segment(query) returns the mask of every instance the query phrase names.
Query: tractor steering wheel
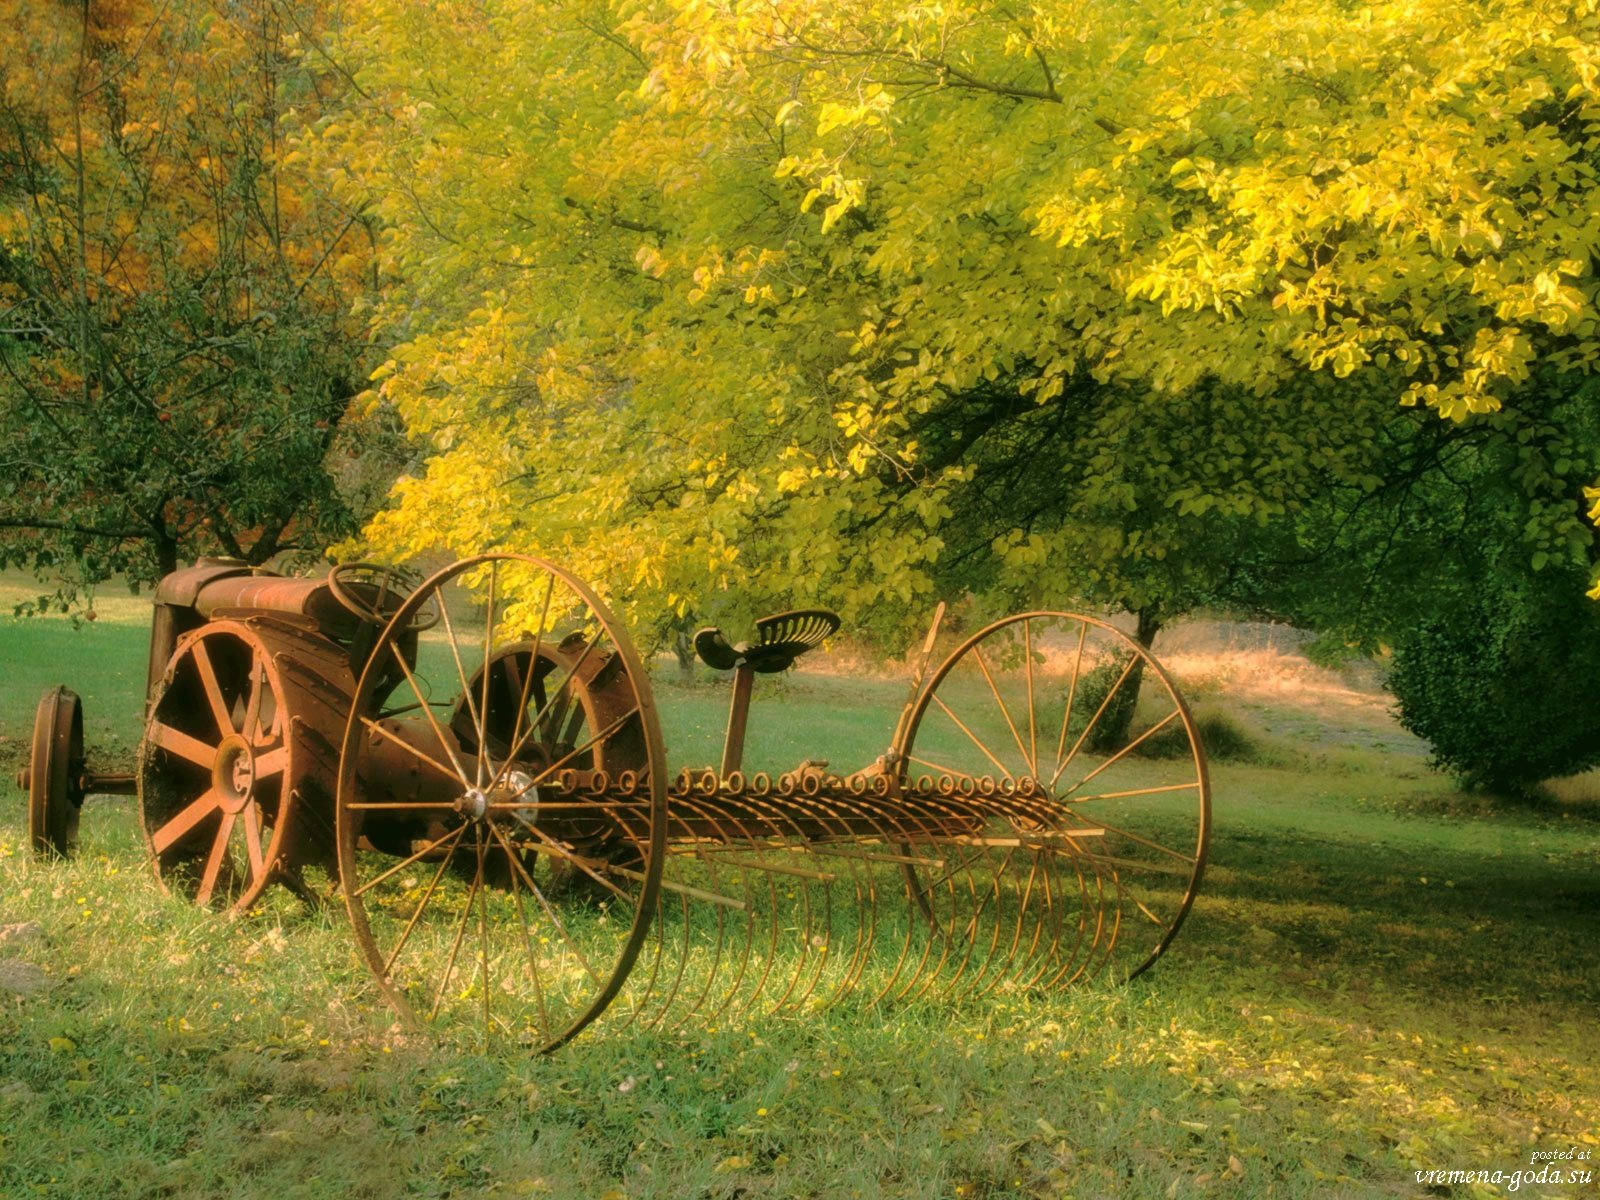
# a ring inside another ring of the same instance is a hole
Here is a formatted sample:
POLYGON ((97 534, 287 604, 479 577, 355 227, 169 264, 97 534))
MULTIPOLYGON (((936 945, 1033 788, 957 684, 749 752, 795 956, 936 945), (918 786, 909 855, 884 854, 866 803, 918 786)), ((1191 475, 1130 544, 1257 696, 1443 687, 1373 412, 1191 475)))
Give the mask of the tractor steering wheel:
MULTIPOLYGON (((358 619, 381 627, 387 625, 417 585, 419 579, 413 572, 391 565, 360 562, 335 565, 326 577, 329 590, 338 603, 358 619)), ((435 604, 423 604, 400 633, 419 633, 437 624, 440 615, 435 604)))

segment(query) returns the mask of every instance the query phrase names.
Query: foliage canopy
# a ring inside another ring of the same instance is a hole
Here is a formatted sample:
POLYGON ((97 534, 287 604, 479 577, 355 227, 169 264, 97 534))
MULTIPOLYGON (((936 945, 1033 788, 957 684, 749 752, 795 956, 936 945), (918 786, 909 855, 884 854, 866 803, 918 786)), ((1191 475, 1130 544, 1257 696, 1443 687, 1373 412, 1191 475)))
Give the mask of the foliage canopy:
POLYGON ((1396 4, 1353 10, 1322 0, 1265 5, 957 4, 457 4, 429 13, 380 0, 367 4, 357 77, 375 109, 324 132, 347 187, 386 217, 385 261, 403 280, 378 315, 399 341, 378 385, 440 453, 372 532, 391 551, 523 543, 565 556, 644 603, 704 603, 703 580, 836 602, 852 617, 898 609, 952 583, 1042 598, 1063 589, 1130 606, 1185 607, 1215 590, 1240 542, 1333 485, 1372 492, 1382 484, 1381 434, 1417 407, 1456 422, 1496 422, 1521 454, 1527 552, 1543 561, 1587 555, 1581 455, 1569 431, 1544 419, 1550 398, 1583 387, 1600 351, 1591 254, 1600 235, 1593 194, 1600 98, 1593 3, 1396 4))
POLYGON ((79 568, 82 583, 122 571, 147 579, 194 553, 229 553, 259 562, 292 547, 316 552, 357 520, 331 463, 350 398, 361 388, 365 331, 351 307, 371 286, 371 246, 363 215, 336 202, 285 150, 296 130, 337 106, 339 83, 301 51, 326 18, 319 4, 277 0, 220 5, 198 0, 161 3, 64 5, 24 2, 0 30, 0 460, 8 485, 0 493, 0 563, 79 568))

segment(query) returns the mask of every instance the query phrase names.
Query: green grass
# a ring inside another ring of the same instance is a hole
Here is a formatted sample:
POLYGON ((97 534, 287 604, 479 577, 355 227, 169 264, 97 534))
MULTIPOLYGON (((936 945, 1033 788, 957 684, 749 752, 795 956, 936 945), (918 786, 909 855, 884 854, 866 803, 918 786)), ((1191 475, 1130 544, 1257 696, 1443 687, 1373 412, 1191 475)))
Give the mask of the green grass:
MULTIPOLYGON (((1095 984, 1047 997, 869 1007, 857 1000, 818 1013, 738 1021, 668 1033, 604 1029, 547 1058, 419 1039, 396 1030, 352 951, 342 907, 308 910, 282 894, 250 917, 231 921, 163 898, 141 857, 131 801, 92 799, 82 816, 82 855, 67 864, 35 861, 22 847, 22 804, 14 790, 0 820, 0 923, 37 922, 44 936, 0 945, 0 960, 36 965, 48 986, 27 996, 0 992, 0 1194, 7 1197, 860 1196, 972 1197, 1472 1195, 1417 1185, 1415 1169, 1519 1169, 1536 1149, 1600 1149, 1600 985, 1593 920, 1600 903, 1600 825, 1578 814, 1462 810, 1414 755, 1306 749, 1296 739, 1256 762, 1217 765, 1212 866, 1194 913, 1166 959, 1129 987, 1095 984)), ((115 767, 136 741, 145 644, 142 612, 132 604, 75 632, 59 619, 0 625, 0 782, 16 767, 39 689, 61 680, 84 696, 92 755, 115 767)), ((802 674, 758 693, 750 765, 784 767, 809 754, 848 767, 868 761, 887 745, 904 683, 802 674)), ((727 709, 720 688, 679 685, 669 672, 657 682, 673 765, 714 761, 727 709)))

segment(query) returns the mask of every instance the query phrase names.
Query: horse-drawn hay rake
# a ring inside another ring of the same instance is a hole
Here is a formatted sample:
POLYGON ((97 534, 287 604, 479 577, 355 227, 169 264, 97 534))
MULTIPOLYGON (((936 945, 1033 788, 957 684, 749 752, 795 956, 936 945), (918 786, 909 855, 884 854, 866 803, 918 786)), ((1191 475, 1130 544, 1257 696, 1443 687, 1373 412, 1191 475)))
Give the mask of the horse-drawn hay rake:
POLYGON ((169 575, 156 591, 145 729, 133 773, 96 776, 84 766, 80 712, 72 694, 56 688, 41 703, 26 786, 34 845, 68 851, 85 792, 136 791, 148 853, 163 887, 198 904, 244 910, 278 882, 311 899, 319 870, 344 897, 357 947, 386 999, 409 1025, 475 1026, 486 1035, 553 1049, 595 1021, 658 1028, 823 1005, 851 992, 874 1001, 1051 989, 1094 974, 1136 975, 1167 948, 1188 911, 1204 868, 1209 828, 1207 768, 1189 713, 1167 674, 1136 642, 1097 619, 1058 612, 1019 613, 972 633, 930 674, 938 617, 887 751, 868 767, 841 774, 811 761, 776 776, 743 770, 745 728, 755 675, 781 671, 838 629, 837 617, 817 610, 766 617, 747 646, 705 629, 695 641, 702 660, 734 676, 721 764, 669 773, 649 678, 631 642, 594 591, 561 567, 524 555, 491 554, 458 562, 418 584, 386 566, 338 566, 324 579, 290 579, 215 561, 169 575), (1117 711, 1141 693, 1136 732, 1107 744, 1117 711))

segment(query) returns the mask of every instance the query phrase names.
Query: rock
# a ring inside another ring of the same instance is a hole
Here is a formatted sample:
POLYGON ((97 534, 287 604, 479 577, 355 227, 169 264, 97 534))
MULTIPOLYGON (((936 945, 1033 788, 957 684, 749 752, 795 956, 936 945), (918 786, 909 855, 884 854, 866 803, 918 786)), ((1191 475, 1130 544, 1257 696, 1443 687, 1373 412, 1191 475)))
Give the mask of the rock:
POLYGON ((49 986, 49 979, 43 970, 34 964, 19 960, 9 959, 0 959, 0 994, 27 995, 43 990, 49 986))
POLYGON ((0 946, 18 944, 42 938, 43 930, 38 922, 29 921, 14 924, 0 925, 0 946))
POLYGON ((0 1108, 10 1107, 25 1108, 41 1099, 24 1081, 13 1081, 0 1088, 0 1108))

